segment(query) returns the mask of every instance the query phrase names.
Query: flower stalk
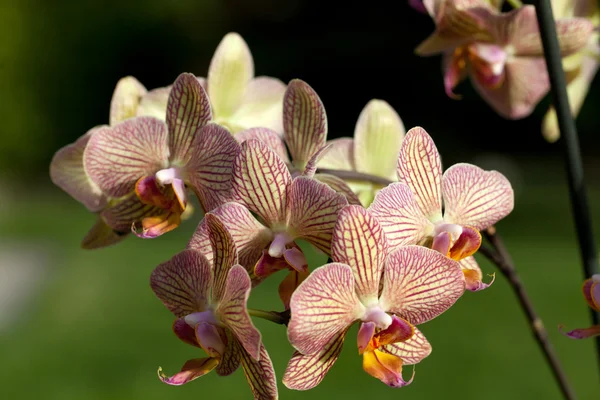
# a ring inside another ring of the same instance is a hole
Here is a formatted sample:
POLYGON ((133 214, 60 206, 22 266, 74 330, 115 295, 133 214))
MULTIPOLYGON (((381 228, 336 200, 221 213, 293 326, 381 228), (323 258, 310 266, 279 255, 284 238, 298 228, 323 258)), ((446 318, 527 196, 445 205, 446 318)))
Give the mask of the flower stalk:
POLYGON ((263 319, 279 324, 287 326, 290 318, 290 314, 289 310, 284 311, 280 312, 274 311, 268 311, 256 309, 248 309, 249 315, 255 317, 263 319))

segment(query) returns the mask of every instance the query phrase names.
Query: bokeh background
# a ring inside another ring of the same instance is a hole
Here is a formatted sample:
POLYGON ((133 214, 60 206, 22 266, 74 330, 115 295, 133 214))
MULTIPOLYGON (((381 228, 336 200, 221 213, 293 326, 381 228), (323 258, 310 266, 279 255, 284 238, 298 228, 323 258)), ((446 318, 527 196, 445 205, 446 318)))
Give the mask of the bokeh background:
MULTIPOLYGON (((545 143, 539 130, 547 99, 530 118, 512 123, 495 115, 474 93, 467 82, 458 89, 465 97, 460 101, 448 100, 443 91, 439 58, 417 58, 412 50, 433 28, 431 21, 402 2, 347 2, 325 5, 321 1, 275 0, 18 1, 0 0, 0 325, 0 399, 179 399, 213 396, 224 399, 251 398, 241 370, 226 379, 212 374, 183 387, 168 387, 155 376, 159 364, 169 374, 177 371, 185 360, 199 356, 196 350, 177 340, 170 330, 172 316, 152 294, 147 282, 152 268, 184 247, 199 218, 152 242, 130 237, 118 246, 96 251, 80 250, 79 242, 95 218, 49 182, 48 165, 54 152, 96 125, 107 122, 110 97, 118 78, 132 74, 149 88, 168 85, 184 70, 204 77, 214 50, 224 34, 233 30, 242 34, 253 52, 257 74, 307 80, 320 95, 328 111, 330 137, 352 136, 358 114, 371 97, 387 100, 399 113, 407 127, 423 125, 436 141, 447 166, 460 160, 503 171, 512 181, 516 192, 516 210, 498 225, 580 399, 597 399, 600 389, 592 341, 571 341, 556 332, 559 322, 571 327, 587 326, 589 315, 579 290, 582 277, 559 146, 545 143)), ((467 293, 448 313, 421 327, 435 348, 431 356, 418 365, 415 382, 407 388, 392 390, 364 373, 351 334, 341 358, 320 386, 308 393, 290 391, 280 385, 281 399, 379 398, 432 399, 557 399, 561 397, 506 280, 498 274, 495 285, 482 293, 467 293)), ((598 110, 600 89, 596 81, 578 120, 596 232, 600 232, 599 130, 598 110)), ((283 327, 257 320, 280 378, 291 352, 283 327)), ((277 276, 251 294, 251 307, 278 309, 277 276)), ((497 272, 480 258, 485 273, 497 272)), ((312 266, 325 261, 314 256, 312 266)))

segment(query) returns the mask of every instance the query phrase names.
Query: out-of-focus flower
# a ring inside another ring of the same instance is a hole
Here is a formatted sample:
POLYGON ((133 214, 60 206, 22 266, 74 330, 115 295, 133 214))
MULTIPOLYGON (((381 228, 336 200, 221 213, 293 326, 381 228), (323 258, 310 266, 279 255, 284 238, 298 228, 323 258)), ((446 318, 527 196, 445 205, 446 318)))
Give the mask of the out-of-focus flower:
POLYGON ((130 75, 119 80, 116 86, 111 102, 109 124, 114 125, 127 119, 138 116, 152 116, 164 121, 166 117, 167 104, 171 86, 154 89, 149 91, 135 78, 130 75))
POLYGON ((366 372, 392 387, 399 387, 411 384, 412 378, 406 382, 402 376, 402 366, 417 363, 430 354, 431 346, 423 335, 415 326, 427 322, 449 309, 464 292, 465 281, 458 263, 435 251, 419 246, 404 246, 389 254, 386 237, 380 224, 362 206, 348 205, 339 214, 332 238, 332 258, 334 262, 318 268, 300 285, 291 297, 291 318, 287 335, 296 351, 288 365, 283 381, 288 388, 306 390, 318 385, 339 356, 346 332, 356 321, 360 321, 357 343, 359 352, 363 357, 363 367, 366 372))
MULTIPOLYGON (((443 53, 444 86, 449 97, 456 97, 452 90, 469 74, 475 88, 497 113, 509 119, 522 118, 530 114, 549 89, 549 84, 534 6, 524 6, 507 13, 501 13, 493 6, 483 0, 446 0, 438 3, 435 13, 436 31, 417 48, 417 54, 425 56, 443 53)), ((593 30, 593 24, 585 18, 570 18, 556 21, 557 29, 562 55, 566 56, 575 53, 585 46, 593 30)))
MULTIPOLYGON (((339 138, 328 142, 329 147, 321 158, 318 164, 320 168, 359 172, 372 175, 393 181, 396 181, 396 164, 401 143, 405 133, 405 128, 400 118, 393 108, 386 102, 381 100, 371 100, 362 111, 355 128, 354 138, 339 138)), ((356 193, 362 204, 366 207, 370 205, 375 195, 384 185, 363 181, 348 181, 349 187, 356 193)))
POLYGON ((188 185, 195 193, 205 211, 209 211, 227 200, 231 189, 230 183, 232 163, 239 150, 239 145, 227 130, 215 124, 209 124, 211 112, 207 96, 197 79, 192 74, 181 74, 174 83, 168 100, 166 124, 155 117, 137 117, 128 119, 112 127, 101 127, 90 136, 83 157, 85 171, 93 183, 107 196, 118 199, 126 197, 131 201, 120 202, 118 211, 109 207, 104 216, 108 224, 114 227, 133 223, 142 225, 138 236, 149 238, 156 237, 177 227, 181 220, 181 215, 187 205, 187 191, 188 185))
POLYGON ((172 385, 182 385, 202 376, 216 368, 218 375, 226 376, 235 372, 241 363, 255 398, 266 399, 277 399, 277 388, 274 371, 268 354, 261 341, 261 335, 252 322, 245 306, 251 290, 251 281, 245 269, 237 263, 237 253, 233 240, 220 220, 215 215, 207 214, 205 218, 208 228, 213 251, 213 265, 198 251, 187 249, 177 254, 169 261, 158 266, 151 275, 151 287, 156 295, 177 318, 173 324, 173 331, 184 342, 203 349, 209 357, 188 360, 183 366, 180 372, 170 377, 165 376, 159 368, 159 376, 163 382, 172 385))
POLYGON ((283 132, 282 119, 282 107, 285 84, 278 79, 264 76, 255 77, 254 66, 252 55, 246 43, 238 33, 228 33, 222 40, 216 50, 211 61, 206 79, 199 78, 200 82, 205 86, 212 106, 213 118, 215 122, 228 128, 233 134, 252 127, 263 127, 272 129, 279 133, 283 132))
POLYGON ((283 120, 284 132, 282 140, 278 133, 269 129, 261 128, 252 128, 240 133, 236 138, 241 142, 251 139, 257 139, 268 145, 287 164, 292 176, 302 175, 314 178, 329 185, 334 190, 344 195, 350 204, 360 204, 359 199, 347 184, 341 179, 330 174, 316 173, 317 165, 323 156, 328 147, 326 143, 327 131, 327 116, 323 103, 312 87, 302 80, 294 79, 289 83, 284 96, 283 120), (286 145, 291 155, 291 159, 287 156, 286 145))
POLYGON ((477 251, 481 243, 480 231, 491 226, 511 212, 514 205, 514 194, 509 181, 497 171, 485 171, 474 165, 462 163, 453 165, 443 175, 440 157, 434 142, 424 129, 417 127, 408 132, 402 144, 397 167, 398 181, 379 191, 369 210, 380 222, 392 247, 416 244, 430 247, 453 259, 461 262, 467 283, 467 289, 474 291, 490 286, 481 282, 482 274, 475 260, 470 256, 477 251))
MULTIPOLYGON (((572 115, 577 116, 584 102, 592 81, 598 70, 600 55, 600 35, 596 29, 589 38, 586 45, 576 53, 563 59, 563 66, 567 80, 567 89, 572 115)), ((596 0, 552 0, 553 13, 556 19, 578 17, 587 18, 597 27, 600 23, 600 14, 596 0)), ((558 140, 560 133, 555 108, 551 106, 544 119, 542 129, 544 137, 551 142, 558 140)))
MULTIPOLYGON (((600 312, 600 274, 596 274, 584 282, 582 289, 584 298, 589 306, 595 311, 600 312)), ((600 335, 600 325, 596 325, 586 328, 575 329, 568 332, 563 332, 563 326, 559 324, 559 331, 565 335, 573 339, 584 339, 600 335)))
MULTIPOLYGON (((347 202, 343 196, 317 180, 303 176, 293 178, 285 164, 265 143, 255 139, 251 139, 242 143, 242 149, 234 163, 234 175, 232 181, 235 202, 226 203, 211 212, 219 216, 233 236, 240 255, 240 261, 258 281, 279 270, 287 269, 291 271, 279 287, 279 294, 286 308, 292 293, 298 285, 308 274, 308 266, 304 255, 295 240, 303 239, 329 255, 332 231, 339 211, 347 202)), ((187 247, 201 250, 207 247, 207 233, 205 225, 201 224, 187 247)))

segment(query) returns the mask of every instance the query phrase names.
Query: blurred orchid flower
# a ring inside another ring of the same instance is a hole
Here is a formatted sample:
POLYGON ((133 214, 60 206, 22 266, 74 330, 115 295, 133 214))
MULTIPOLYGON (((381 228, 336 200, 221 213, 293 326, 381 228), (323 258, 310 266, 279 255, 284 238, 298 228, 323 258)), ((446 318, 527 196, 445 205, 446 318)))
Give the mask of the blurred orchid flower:
MULTIPOLYGON (((355 127, 354 138, 341 138, 328 141, 328 148, 317 165, 321 168, 358 172, 372 175, 392 181, 396 181, 396 164, 401 143, 406 131, 400 118, 393 108, 386 102, 381 100, 371 100, 362 111, 355 127)), ((384 185, 362 181, 349 181, 348 185, 358 197, 361 203, 366 207, 371 204, 375 195, 384 185)))
POLYGON ((222 40, 216 50, 211 61, 206 79, 198 78, 206 89, 212 106, 214 122, 224 126, 234 133, 253 127, 264 127, 272 129, 279 133, 283 132, 282 119, 282 108, 284 92, 286 88, 285 84, 278 79, 264 76, 255 77, 253 58, 247 44, 238 33, 228 33, 222 40))
POLYGON ((111 126, 130 118, 138 116, 151 116, 165 121, 166 117, 167 104, 171 88, 171 86, 154 89, 149 91, 135 78, 130 75, 119 80, 117 84, 111 101, 109 122, 111 126))
POLYGON ((289 83, 284 96, 283 105, 283 123, 284 129, 283 140, 277 132, 266 128, 251 128, 235 136, 241 142, 251 139, 256 139, 265 143, 284 161, 293 176, 302 175, 313 178, 325 183, 337 192, 343 194, 351 204, 360 204, 360 200, 351 189, 341 178, 328 174, 316 173, 317 165, 329 147, 326 142, 327 132, 327 116, 323 103, 312 87, 302 80, 294 79, 289 83), (286 144, 291 156, 289 159, 286 144))
MULTIPOLYGON (((600 312, 600 274, 596 274, 585 281, 582 287, 584 298, 589 306, 595 311, 600 312)), ((600 335, 600 325, 596 325, 586 328, 575 329, 568 332, 563 331, 563 325, 559 325, 559 331, 565 335, 573 339, 584 339, 600 335)))
POLYGON ((474 291, 483 289, 490 285, 481 283, 481 270, 472 256, 478 249, 481 243, 480 231, 491 226, 511 212, 514 205, 514 194, 509 181, 501 174, 495 171, 485 171, 474 165, 462 163, 450 167, 443 175, 440 157, 434 142, 424 129, 417 127, 408 132, 402 144, 397 167, 398 183, 393 183, 379 192, 368 210, 380 221, 392 248, 414 244, 430 247, 455 260, 460 261, 467 283, 467 289, 474 291))
POLYGON ((208 227, 213 251, 213 265, 198 251, 187 249, 177 254, 169 261, 158 266, 151 275, 151 287, 155 294, 177 318, 173 324, 173 331, 184 342, 203 349, 209 357, 188 360, 179 372, 171 377, 165 376, 159 368, 159 376, 162 381, 171 385, 182 385, 200 377, 216 368, 218 375, 226 376, 235 372, 241 363, 255 398, 266 399, 277 399, 277 388, 274 370, 268 354, 261 341, 261 335, 252 322, 245 306, 251 290, 251 281, 245 269, 237 263, 237 253, 233 240, 220 220, 214 215, 208 214, 204 217, 208 227))
MULTIPOLYGON (((600 55, 600 35, 596 29, 589 38, 585 46, 574 54, 563 59, 563 66, 567 80, 567 90, 572 115, 577 116, 585 100, 592 81, 598 70, 600 55)), ((552 8, 556 19, 578 17, 586 18, 596 26, 600 25, 600 14, 596 0, 552 0, 552 8)), ((544 117, 542 130, 544 136, 550 143, 559 139, 560 133, 555 109, 552 105, 544 117)))
MULTIPOLYGON (((443 53, 444 83, 447 95, 454 98, 458 97, 453 92, 454 88, 469 74, 474 87, 495 111, 505 118, 514 119, 523 118, 530 114, 549 89, 549 84, 534 6, 524 6, 507 13, 500 13, 493 5, 483 0, 445 0, 439 3, 435 15, 436 31, 416 49, 417 54, 426 56, 443 53)), ((559 41, 563 57, 572 54, 585 46, 593 30, 593 23, 583 18, 570 18, 556 21, 559 41)))
POLYGON ((290 389, 304 390, 317 386, 339 356, 346 333, 355 322, 360 321, 357 342, 359 354, 363 355, 363 367, 366 372, 392 387, 401 387, 412 383, 412 378, 406 382, 402 376, 402 366, 416 364, 431 353, 431 346, 424 336, 415 326, 427 322, 449 309, 464 292, 465 281, 458 263, 435 251, 419 246, 406 246, 389 253, 385 234, 380 224, 362 206, 348 205, 340 212, 334 229, 332 243, 332 258, 334 262, 318 268, 300 285, 291 298, 291 317, 288 329, 288 336, 296 351, 288 365, 282 382, 290 389))
POLYGON ((194 192, 206 212, 226 201, 230 193, 231 166, 240 147, 225 128, 207 122, 211 119, 211 111, 207 96, 197 79, 192 74, 181 74, 174 83, 168 100, 166 124, 155 117, 137 117, 128 119, 112 127, 101 127, 90 137, 83 156, 85 170, 90 179, 104 193, 112 198, 130 197, 131 201, 119 203, 122 207, 106 216, 109 225, 113 226, 125 223, 135 223, 135 228, 141 225, 140 237, 153 238, 174 229, 180 224, 181 216, 187 205, 187 184, 194 192))
MULTIPOLYGON (((250 139, 241 144, 242 149, 234 163, 234 175, 232 181, 235 202, 226 203, 211 212, 219 216, 231 233, 240 254, 240 260, 257 282, 279 270, 289 269, 290 273, 279 286, 279 295, 287 308, 291 294, 303 279, 309 274, 306 258, 295 241, 299 239, 305 240, 329 255, 332 231, 338 212, 347 202, 343 196, 335 192, 325 184, 304 176, 292 177, 285 164, 265 143, 255 139, 250 139)), ((187 247, 205 251, 207 244, 207 228, 201 224, 187 247)))

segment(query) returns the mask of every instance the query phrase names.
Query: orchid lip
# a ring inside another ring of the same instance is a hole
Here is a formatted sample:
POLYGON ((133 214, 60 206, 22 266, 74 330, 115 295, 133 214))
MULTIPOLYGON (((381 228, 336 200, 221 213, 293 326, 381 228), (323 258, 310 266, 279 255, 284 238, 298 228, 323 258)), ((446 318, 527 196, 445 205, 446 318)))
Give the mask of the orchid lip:
POLYGON ((271 257, 278 258, 282 257, 286 249, 287 244, 293 242, 293 238, 291 238, 288 234, 281 232, 283 233, 276 233, 269 247, 268 252, 271 257))
POLYGON ((455 240, 462 234, 463 230, 462 226, 455 224, 448 223, 443 221, 436 224, 434 231, 434 237, 443 232, 448 232, 451 236, 452 240, 455 240))
POLYGON ((382 310, 379 305, 375 305, 366 309, 364 316, 362 319, 363 322, 373 322, 377 328, 382 329, 386 329, 390 326, 392 322, 392 318, 389 314, 382 310))
POLYGON ((221 325, 220 324, 212 310, 208 310, 206 311, 193 313, 185 316, 184 318, 185 322, 191 327, 194 328, 201 322, 205 322, 217 326, 221 325))
POLYGON ((158 182, 162 185, 172 184, 175 179, 185 180, 181 169, 174 167, 163 169, 156 172, 155 176, 158 182))

